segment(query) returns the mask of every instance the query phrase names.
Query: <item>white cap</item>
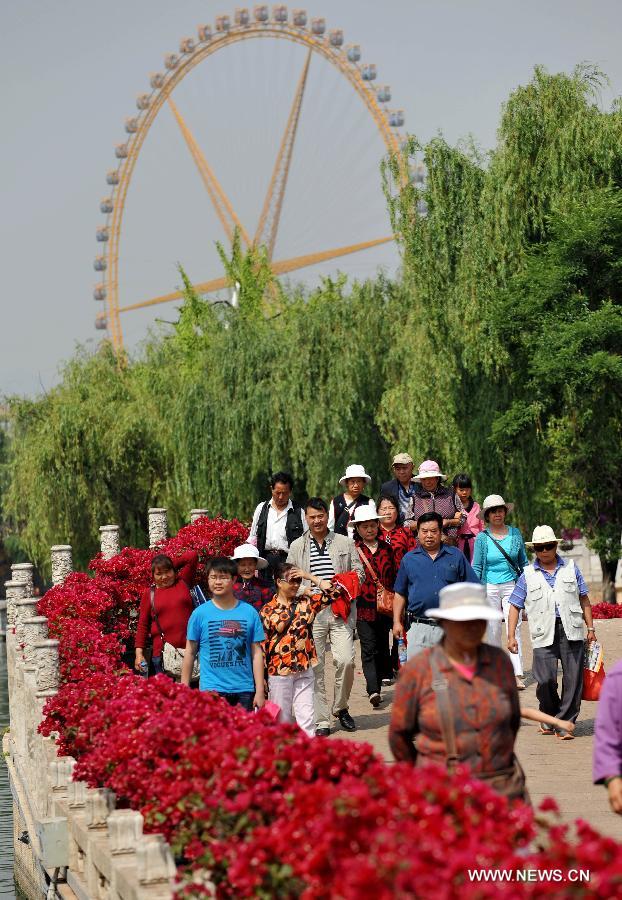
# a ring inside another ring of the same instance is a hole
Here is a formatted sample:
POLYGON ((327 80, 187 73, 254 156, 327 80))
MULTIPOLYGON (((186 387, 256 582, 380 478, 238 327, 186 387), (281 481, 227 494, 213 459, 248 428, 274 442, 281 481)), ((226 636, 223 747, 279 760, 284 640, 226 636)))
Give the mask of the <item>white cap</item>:
POLYGON ((367 483, 371 483, 371 477, 365 472, 364 466, 356 464, 354 464, 347 467, 344 475, 340 478, 339 483, 345 485, 346 481, 351 478, 361 478, 365 479, 367 483))
POLYGON ((485 586, 481 584, 466 582, 460 582, 446 586, 439 591, 439 607, 425 610, 425 615, 432 618, 463 622, 476 620, 497 621, 502 620, 503 616, 501 611, 493 608, 489 603, 485 586))
POLYGON ((514 508, 514 503, 506 503, 501 495, 488 495, 483 501, 480 512, 477 514, 479 519, 484 519, 485 512, 490 509, 504 506, 509 514, 514 508))
POLYGON ((257 569, 262 569, 266 568, 268 564, 266 560, 260 556, 257 547, 247 543, 239 546, 235 549, 232 558, 234 560, 238 560, 246 558, 252 558, 257 561, 257 569))
POLYGON ((367 504, 363 504, 355 508, 353 517, 350 522, 350 525, 356 525, 360 523, 369 521, 380 520, 380 516, 379 516, 374 502, 367 504))
POLYGON ((526 546, 531 547, 535 544, 541 544, 554 542, 559 543, 561 539, 556 536, 553 529, 547 525, 535 526, 531 541, 526 542, 526 546))

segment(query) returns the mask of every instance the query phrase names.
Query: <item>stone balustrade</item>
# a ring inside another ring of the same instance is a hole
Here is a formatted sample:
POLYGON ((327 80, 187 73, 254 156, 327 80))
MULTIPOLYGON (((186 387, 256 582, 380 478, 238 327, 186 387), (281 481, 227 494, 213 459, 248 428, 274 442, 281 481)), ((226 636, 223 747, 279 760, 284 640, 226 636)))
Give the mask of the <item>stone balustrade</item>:
MULTIPOLYGON (((46 898, 51 879, 60 878, 62 896, 90 900, 170 900, 176 868, 169 846, 160 834, 143 835, 143 819, 138 811, 115 809, 115 795, 107 789, 90 790, 85 783, 73 780, 75 760, 58 754, 54 740, 38 733, 45 702, 59 690, 59 640, 49 639, 47 618, 37 615, 37 598, 33 597, 32 565, 23 563, 12 568, 12 579, 7 585, 7 661, 9 681, 10 731, 4 736, 3 745, 14 799, 15 847, 15 875, 27 898, 46 898)), ((64 545, 53 548, 54 583, 60 583, 72 571, 71 548, 64 545)), ((156 544, 166 536, 166 510, 156 510, 158 516, 150 520, 150 541, 156 544)), ((118 547, 118 528, 104 525, 106 545, 105 554, 118 547)))

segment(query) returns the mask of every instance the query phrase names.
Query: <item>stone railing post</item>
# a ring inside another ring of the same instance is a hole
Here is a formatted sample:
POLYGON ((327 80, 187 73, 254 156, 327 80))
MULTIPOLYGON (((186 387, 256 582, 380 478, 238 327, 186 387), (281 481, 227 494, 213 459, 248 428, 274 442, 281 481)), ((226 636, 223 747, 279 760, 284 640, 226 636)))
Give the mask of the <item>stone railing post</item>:
POLYGON ((127 809, 125 810, 116 810, 110 813, 107 820, 108 834, 112 855, 135 853, 137 846, 143 835, 143 816, 137 811, 127 809))
POLYGON ((149 543, 150 549, 155 549, 161 542, 165 541, 168 535, 168 520, 166 508, 149 508, 148 513, 149 543))
POLYGON ((27 591, 28 585, 24 582, 10 580, 4 583, 6 592, 7 608, 7 629, 10 630, 15 627, 15 605, 17 601, 24 599, 27 595, 27 591))
POLYGON ((34 567, 32 563, 29 562, 25 563, 12 564, 11 568, 11 580, 15 583, 21 583, 26 585, 26 596, 32 596, 34 593, 34 582, 33 573, 34 567))
POLYGON ((42 699, 55 695, 58 691, 60 679, 59 664, 59 641, 55 639, 48 639, 35 642, 36 676, 37 698, 42 699))
POLYGON ((209 510, 205 508, 196 508, 190 510, 190 524, 194 523, 198 519, 202 517, 209 517, 209 510))
POLYGON ((86 789, 85 806, 86 824, 89 829, 106 828, 108 816, 114 811, 116 800, 115 793, 106 788, 100 789, 86 789))
POLYGON ((120 552, 120 529, 118 525, 104 525, 99 528, 100 534, 100 546, 101 552, 105 559, 109 559, 116 555, 120 552))
POLYGON ((138 880, 141 885, 146 885, 169 882, 176 874, 176 866, 169 846, 162 835, 156 834, 151 834, 142 837, 137 846, 137 856, 138 880))
POLYGON ((26 620, 37 616, 37 606, 39 598, 30 596, 20 600, 14 604, 15 616, 15 627, 16 647, 18 658, 23 658, 22 646, 26 641, 25 622, 26 620))
POLYGON ((48 619, 43 616, 32 616, 34 617, 25 618, 22 623, 24 638, 24 648, 23 652, 24 666, 26 671, 36 672, 35 643, 48 639, 48 619))
POLYGON ((67 798, 68 808, 75 811, 79 811, 84 809, 86 805, 87 782, 70 780, 67 787, 67 798))
POLYGON ((51 557, 52 581, 54 585, 62 584, 65 579, 73 570, 72 547, 69 545, 56 545, 51 547, 51 557))

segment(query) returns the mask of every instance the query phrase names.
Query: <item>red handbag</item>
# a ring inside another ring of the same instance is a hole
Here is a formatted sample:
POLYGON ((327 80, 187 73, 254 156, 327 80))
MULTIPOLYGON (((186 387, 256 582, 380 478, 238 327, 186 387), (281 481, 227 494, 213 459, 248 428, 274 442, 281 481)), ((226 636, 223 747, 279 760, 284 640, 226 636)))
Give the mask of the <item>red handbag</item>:
POLYGON ((605 679, 605 674, 604 665, 601 664, 599 670, 595 672, 587 668, 583 669, 583 683, 582 700, 589 701, 598 701, 600 696, 602 686, 605 679))

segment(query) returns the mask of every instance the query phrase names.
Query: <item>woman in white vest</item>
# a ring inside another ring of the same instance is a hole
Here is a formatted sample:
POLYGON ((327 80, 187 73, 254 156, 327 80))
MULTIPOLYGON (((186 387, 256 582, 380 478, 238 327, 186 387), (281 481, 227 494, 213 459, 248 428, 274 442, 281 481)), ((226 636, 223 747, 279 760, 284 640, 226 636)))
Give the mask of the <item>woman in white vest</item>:
MULTIPOLYGON (((532 540, 525 545, 534 549, 536 560, 524 569, 509 599, 510 609, 508 620, 508 648, 511 653, 516 653, 517 643, 515 633, 520 610, 524 608, 527 614, 533 651, 533 674, 537 684, 536 694, 541 712, 575 723, 579 713, 583 683, 584 623, 587 627, 587 641, 592 642, 596 638, 587 587, 580 571, 572 559, 563 560, 557 553, 558 539, 550 526, 545 525, 534 528, 532 540), (557 674, 558 659, 562 667, 562 695, 560 700, 558 691, 557 674)), ((547 735, 555 734, 563 740, 571 740, 574 734, 564 729, 556 729, 549 725, 541 724, 540 733, 547 735)))

